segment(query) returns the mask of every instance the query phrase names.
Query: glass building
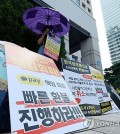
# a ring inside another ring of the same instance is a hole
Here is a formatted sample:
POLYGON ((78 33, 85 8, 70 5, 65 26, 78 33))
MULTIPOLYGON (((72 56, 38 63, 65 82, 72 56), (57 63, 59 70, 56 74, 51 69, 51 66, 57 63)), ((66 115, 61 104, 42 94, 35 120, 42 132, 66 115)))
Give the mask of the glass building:
POLYGON ((106 29, 107 37, 109 48, 112 64, 116 64, 116 63, 120 62, 120 0, 101 0, 101 6, 102 8, 104 21, 106 29))

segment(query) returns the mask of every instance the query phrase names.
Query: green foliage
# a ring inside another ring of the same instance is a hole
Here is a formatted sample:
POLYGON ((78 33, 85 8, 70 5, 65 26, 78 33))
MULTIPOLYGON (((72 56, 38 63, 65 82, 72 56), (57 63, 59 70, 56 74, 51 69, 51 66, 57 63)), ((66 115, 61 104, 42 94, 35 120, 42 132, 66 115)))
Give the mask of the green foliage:
POLYGON ((112 85, 115 89, 120 88, 120 63, 118 63, 114 65, 109 68, 107 68, 104 70, 105 74, 104 77, 106 82, 112 85))
POLYGON ((60 71, 61 69, 62 71, 62 67, 61 58, 66 58, 66 53, 65 46, 64 37, 65 36, 61 37, 61 45, 60 49, 59 60, 57 62, 55 61, 56 64, 60 71))
POLYGON ((0 0, 0 40, 12 42, 17 44, 23 47, 26 47, 31 50, 35 48, 34 45, 34 43, 36 36, 37 35, 32 32, 24 25, 23 20, 22 18, 23 14, 27 9, 32 7, 32 4, 31 4, 25 0, 0 0))
POLYGON ((61 42, 60 55, 59 53, 60 58, 66 58, 66 53, 65 46, 64 37, 65 36, 61 37, 61 42))
MULTIPOLYGON (((25 11, 34 6, 29 2, 26 1, 28 0, 0 0, 0 40, 12 42, 20 46, 28 48, 30 50, 37 52, 37 42, 36 44, 38 37, 39 36, 27 28, 23 22, 23 18, 22 17, 25 11)), ((64 37, 62 37, 61 40, 61 46, 59 60, 56 64, 61 71, 62 67, 61 62, 61 57, 64 58, 65 58, 66 53, 65 48, 64 37)))

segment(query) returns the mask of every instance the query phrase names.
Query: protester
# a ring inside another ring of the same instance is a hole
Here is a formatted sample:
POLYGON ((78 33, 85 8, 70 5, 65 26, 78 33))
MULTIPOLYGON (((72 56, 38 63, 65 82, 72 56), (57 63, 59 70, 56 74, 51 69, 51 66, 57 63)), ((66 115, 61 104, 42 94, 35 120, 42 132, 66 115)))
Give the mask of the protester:
POLYGON ((49 32, 49 28, 46 28, 43 33, 41 37, 37 40, 37 43, 39 47, 38 52, 40 55, 44 55, 45 42, 46 42, 47 35, 49 32))

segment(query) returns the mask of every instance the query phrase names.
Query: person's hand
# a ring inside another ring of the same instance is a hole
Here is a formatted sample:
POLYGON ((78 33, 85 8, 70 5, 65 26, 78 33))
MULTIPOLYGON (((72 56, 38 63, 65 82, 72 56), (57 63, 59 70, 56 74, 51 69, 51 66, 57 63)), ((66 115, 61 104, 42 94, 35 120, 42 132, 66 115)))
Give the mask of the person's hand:
POLYGON ((37 42, 39 46, 40 45, 41 45, 46 37, 46 34, 49 33, 49 28, 46 28, 43 33, 41 37, 39 38, 37 42))
POLYGON ((44 32, 45 35, 49 33, 49 28, 46 28, 46 30, 44 32))

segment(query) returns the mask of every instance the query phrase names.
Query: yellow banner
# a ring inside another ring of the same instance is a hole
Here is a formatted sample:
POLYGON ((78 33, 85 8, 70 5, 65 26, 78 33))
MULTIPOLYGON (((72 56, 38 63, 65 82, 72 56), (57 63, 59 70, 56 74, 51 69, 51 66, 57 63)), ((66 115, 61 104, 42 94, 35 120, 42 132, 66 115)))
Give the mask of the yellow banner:
POLYGON ((97 70, 92 67, 90 67, 90 72, 91 70, 92 77, 100 80, 104 80, 104 78, 101 72, 97 70))

